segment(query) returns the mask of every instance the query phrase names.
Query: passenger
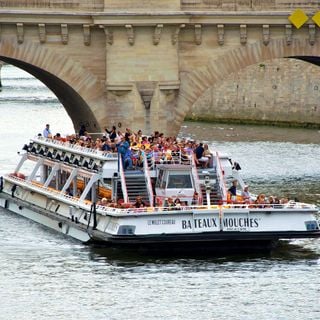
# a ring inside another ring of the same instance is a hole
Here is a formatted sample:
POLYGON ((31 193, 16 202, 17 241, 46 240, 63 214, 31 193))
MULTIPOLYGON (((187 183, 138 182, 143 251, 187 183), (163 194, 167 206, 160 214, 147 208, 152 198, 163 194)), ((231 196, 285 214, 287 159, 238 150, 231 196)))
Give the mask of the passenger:
POLYGON ((80 128, 79 133, 78 132, 79 137, 83 136, 84 134, 87 130, 86 131, 86 127, 83 123, 80 128))
MULTIPOLYGON (((125 156, 128 150, 130 145, 128 140, 123 136, 121 139, 121 141, 118 146, 118 152, 121 156, 123 168, 125 168, 125 156)), ((132 167, 132 164, 131 165, 132 167)))
POLYGON ((134 202, 134 207, 137 208, 142 208, 146 206, 145 202, 142 200, 141 196, 137 196, 136 199, 135 204, 134 202))
POLYGON ((122 208, 124 203, 124 199, 120 198, 121 199, 118 199, 116 206, 118 208, 122 208))
POLYGON ((128 148, 124 156, 124 170, 133 170, 132 151, 128 148))
POLYGON ((169 209, 169 210, 173 210, 175 206, 175 204, 172 198, 170 196, 167 201, 167 205, 169 209))
POLYGON ((107 198, 102 198, 101 201, 100 200, 97 204, 101 206, 107 206, 108 205, 108 201, 107 198))
POLYGON ((280 204, 287 204, 289 201, 289 199, 287 198, 281 198, 280 200, 280 204))
POLYGON ((268 199, 268 203, 271 205, 275 204, 274 203, 274 197, 273 196, 269 196, 268 199))
POLYGON ((112 148, 111 141, 109 138, 103 138, 104 141, 101 147, 101 150, 105 152, 112 152, 112 148))
POLYGON ((112 130, 110 132, 106 127, 105 130, 107 134, 108 132, 109 137, 111 141, 111 142, 115 142, 116 136, 117 138, 116 127, 114 126, 112 126, 112 130))
POLYGON ((52 138, 52 134, 50 130, 50 125, 48 124, 46 124, 46 126, 44 130, 43 131, 43 137, 48 138, 52 138))
POLYGON ((210 163, 212 156, 211 152, 210 152, 208 144, 204 144, 204 150, 203 157, 208 158, 207 165, 207 167, 210 167, 210 163))
POLYGON ((80 136, 81 141, 82 139, 83 141, 89 143, 87 142, 91 142, 92 138, 91 137, 87 131, 86 130, 82 136, 80 136))
POLYGON ((194 150, 195 156, 195 160, 197 165, 201 165, 203 167, 201 168, 206 168, 208 166, 208 162, 209 158, 204 156, 204 151, 203 143, 199 143, 199 144, 194 150))
POLYGON ((195 191, 193 195, 192 202, 191 200, 191 205, 198 205, 199 203, 199 199, 198 192, 195 191))
POLYGON ((255 203, 258 206, 256 207, 263 208, 264 208, 266 204, 265 194, 262 194, 262 193, 258 195, 256 200, 255 203))
POLYGON ((188 205, 188 202, 186 201, 182 201, 181 204, 182 208, 183 206, 182 210, 183 210, 187 209, 188 205))
POLYGON ((71 196, 72 198, 73 194, 73 193, 71 189, 69 188, 67 188, 66 191, 66 195, 71 196))
POLYGON ((80 198, 80 197, 82 193, 81 189, 79 187, 77 190, 76 197, 80 198))
POLYGON ((116 208, 118 206, 116 201, 115 200, 111 200, 108 204, 107 206, 112 208, 116 208))
POLYGON ((250 193, 248 189, 250 187, 247 185, 245 185, 243 190, 241 194, 242 197, 244 202, 247 203, 251 203, 252 201, 250 193))
POLYGON ((230 196, 230 198, 232 202, 236 202, 237 190, 237 186, 238 182, 237 180, 233 180, 232 185, 228 190, 228 192, 230 196))
POLYGON ((176 198, 174 202, 174 204, 177 209, 181 209, 181 202, 179 198, 176 198))
POLYGON ((278 197, 275 196, 274 199, 274 204, 280 204, 280 199, 279 201, 278 197))
POLYGON ((142 139, 142 130, 138 130, 138 131, 135 137, 135 140, 137 143, 141 143, 142 139))
POLYGON ((54 137, 52 138, 55 140, 62 141, 62 138, 60 133, 56 133, 54 137))
POLYGON ((97 138, 96 139, 94 143, 95 149, 100 150, 102 150, 102 148, 104 144, 104 143, 103 139, 97 138))

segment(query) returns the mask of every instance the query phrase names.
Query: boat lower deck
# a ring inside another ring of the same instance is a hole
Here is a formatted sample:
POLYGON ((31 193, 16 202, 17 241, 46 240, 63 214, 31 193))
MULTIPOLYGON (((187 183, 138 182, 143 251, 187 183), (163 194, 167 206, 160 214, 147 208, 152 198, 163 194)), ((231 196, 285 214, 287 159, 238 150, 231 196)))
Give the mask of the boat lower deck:
POLYGON ((130 249, 142 252, 183 253, 193 253, 200 254, 210 252, 214 253, 241 252, 259 252, 271 250, 277 243, 281 239, 311 238, 320 237, 320 230, 292 231, 249 232, 233 231, 225 231, 182 233, 163 233, 143 235, 134 235, 112 234, 95 229, 91 226, 79 222, 59 215, 19 199, 2 193, 0 200, 0 206, 59 232, 72 237, 88 244, 118 248, 118 247, 130 249))

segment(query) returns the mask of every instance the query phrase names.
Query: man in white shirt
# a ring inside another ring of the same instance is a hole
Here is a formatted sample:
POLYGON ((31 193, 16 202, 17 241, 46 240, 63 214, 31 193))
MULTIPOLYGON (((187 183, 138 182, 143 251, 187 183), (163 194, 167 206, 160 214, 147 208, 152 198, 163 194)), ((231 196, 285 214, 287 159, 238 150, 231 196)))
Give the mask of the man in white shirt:
POLYGON ((243 201, 246 203, 251 203, 252 200, 251 197, 250 193, 248 189, 249 188, 248 185, 245 185, 241 195, 242 195, 243 201))

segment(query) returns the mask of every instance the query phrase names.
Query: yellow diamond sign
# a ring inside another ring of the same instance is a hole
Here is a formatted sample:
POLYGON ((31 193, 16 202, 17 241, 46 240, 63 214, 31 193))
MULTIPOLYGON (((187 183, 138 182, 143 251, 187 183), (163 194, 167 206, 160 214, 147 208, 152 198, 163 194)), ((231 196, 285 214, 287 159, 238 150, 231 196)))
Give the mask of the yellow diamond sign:
POLYGON ((320 28, 320 11, 318 11, 312 18, 312 19, 320 28))
POLYGON ((307 22, 308 18, 308 17, 304 12, 304 11, 300 9, 296 9, 288 18, 291 23, 298 29, 305 23, 307 22))

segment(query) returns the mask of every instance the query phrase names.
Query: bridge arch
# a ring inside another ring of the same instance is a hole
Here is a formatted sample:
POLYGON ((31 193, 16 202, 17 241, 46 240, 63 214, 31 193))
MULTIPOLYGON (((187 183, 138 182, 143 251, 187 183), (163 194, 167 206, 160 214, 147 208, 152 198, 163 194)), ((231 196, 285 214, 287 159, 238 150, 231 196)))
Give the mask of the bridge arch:
POLYGON ((25 41, 21 44, 17 43, 16 37, 2 37, 0 43, 0 60, 20 68, 26 71, 44 83, 54 93, 65 108, 73 123, 76 131, 82 124, 86 124, 90 132, 101 132, 101 120, 103 120, 103 113, 106 102, 105 100, 104 89, 99 80, 85 68, 81 64, 67 56, 58 53, 53 49, 46 48, 30 41, 25 41))
POLYGON ((317 64, 313 58, 319 56, 319 52, 320 46, 318 42, 312 46, 309 43, 308 39, 302 40, 295 38, 289 46, 284 39, 273 39, 267 46, 261 41, 231 50, 218 57, 214 57, 207 62, 204 66, 200 67, 189 73, 185 73, 181 78, 180 90, 178 99, 176 119, 177 126, 180 126, 187 112, 191 110, 196 101, 204 94, 206 90, 227 78, 230 74, 238 72, 251 65, 258 64, 267 61, 280 58, 295 58, 317 64))

